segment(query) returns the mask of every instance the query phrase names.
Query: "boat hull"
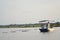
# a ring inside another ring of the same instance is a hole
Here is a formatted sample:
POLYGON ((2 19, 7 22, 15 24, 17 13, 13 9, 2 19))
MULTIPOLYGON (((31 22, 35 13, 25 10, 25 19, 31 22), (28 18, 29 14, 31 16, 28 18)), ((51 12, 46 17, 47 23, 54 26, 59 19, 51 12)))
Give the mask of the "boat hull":
POLYGON ((52 32, 56 29, 53 28, 48 28, 50 29, 38 29, 42 32, 50 32, 48 31, 52 32))
POLYGON ((42 32, 49 32, 49 30, 47 29, 38 29, 42 32))

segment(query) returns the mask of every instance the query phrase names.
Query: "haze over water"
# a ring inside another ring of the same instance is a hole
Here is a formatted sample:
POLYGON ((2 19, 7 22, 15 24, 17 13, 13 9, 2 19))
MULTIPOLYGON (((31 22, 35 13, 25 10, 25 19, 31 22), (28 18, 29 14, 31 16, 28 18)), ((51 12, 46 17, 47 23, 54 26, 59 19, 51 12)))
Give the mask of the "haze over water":
POLYGON ((0 25, 11 24, 23 24, 27 23, 25 24, 30 23, 37 23, 38 21, 46 19, 51 20, 60 21, 60 0, 0 0, 0 25))
POLYGON ((38 29, 40 28, 0 28, 0 40, 60 40, 60 30, 59 32, 60 28, 58 27, 56 27, 54 32, 41 33, 38 29))

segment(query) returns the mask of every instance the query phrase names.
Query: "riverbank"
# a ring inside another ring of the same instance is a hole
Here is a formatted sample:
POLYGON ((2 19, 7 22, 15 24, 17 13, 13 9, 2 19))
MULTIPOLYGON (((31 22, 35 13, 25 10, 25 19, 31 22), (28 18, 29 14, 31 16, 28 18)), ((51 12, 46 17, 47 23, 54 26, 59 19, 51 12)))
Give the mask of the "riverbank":
POLYGON ((40 28, 38 27, 0 27, 1 28, 40 28))

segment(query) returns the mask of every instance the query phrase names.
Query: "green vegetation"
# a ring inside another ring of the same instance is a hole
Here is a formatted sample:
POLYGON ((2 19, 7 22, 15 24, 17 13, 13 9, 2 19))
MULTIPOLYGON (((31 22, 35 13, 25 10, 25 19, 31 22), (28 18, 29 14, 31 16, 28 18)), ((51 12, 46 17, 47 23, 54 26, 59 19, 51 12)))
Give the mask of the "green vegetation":
POLYGON ((51 24, 51 26, 56 27, 60 27, 60 22, 55 22, 57 23, 51 24))
POLYGON ((24 24, 20 25, 14 24, 16 25, 10 25, 0 26, 0 28, 29 28, 36 27, 40 27, 40 24, 24 24))
POLYGON ((58 22, 55 23, 56 26, 60 26, 60 23, 58 22))
MULTIPOLYGON (((35 24, 21 24, 17 25, 19 24, 15 24, 5 25, 0 25, 0 28, 30 28, 37 27, 41 27, 41 24, 37 23, 35 24)), ((56 23, 51 23, 51 26, 56 27, 60 27, 60 22, 54 22, 56 23)))

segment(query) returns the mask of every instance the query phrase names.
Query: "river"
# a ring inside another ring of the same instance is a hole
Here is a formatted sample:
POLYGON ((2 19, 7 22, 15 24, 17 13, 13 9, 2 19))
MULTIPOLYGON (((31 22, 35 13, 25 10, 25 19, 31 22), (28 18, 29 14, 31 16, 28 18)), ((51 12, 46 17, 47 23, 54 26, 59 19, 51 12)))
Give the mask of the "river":
POLYGON ((55 30, 56 31, 43 33, 39 31, 39 28, 0 28, 0 40, 60 40, 60 28, 58 27, 56 27, 55 30))

